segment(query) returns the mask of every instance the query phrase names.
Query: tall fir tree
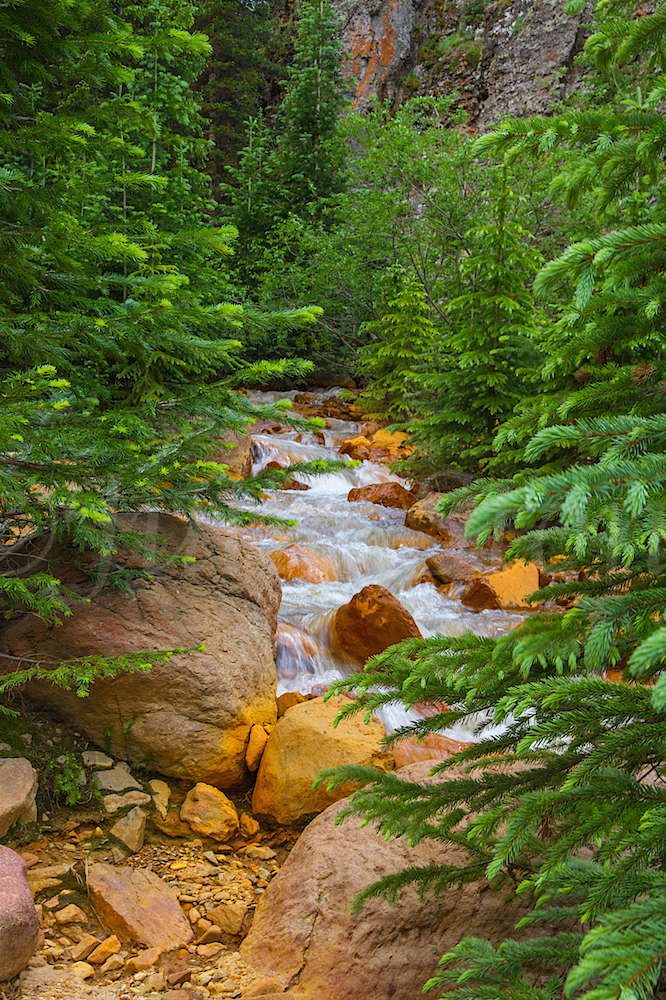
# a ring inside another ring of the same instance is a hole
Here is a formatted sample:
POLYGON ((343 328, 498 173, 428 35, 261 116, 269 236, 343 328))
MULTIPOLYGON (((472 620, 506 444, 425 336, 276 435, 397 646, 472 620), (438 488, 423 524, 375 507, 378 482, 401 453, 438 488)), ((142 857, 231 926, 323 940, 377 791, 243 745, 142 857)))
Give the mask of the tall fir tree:
POLYGON ((341 71, 341 46, 338 19, 330 0, 304 0, 299 9, 294 42, 295 54, 285 86, 283 101, 274 116, 260 115, 248 122, 249 142, 239 156, 239 167, 229 170, 233 180, 222 188, 230 203, 229 221, 239 229, 236 273, 243 284, 253 290, 263 273, 272 263, 272 245, 280 239, 280 231, 294 217, 321 222, 331 216, 331 199, 344 188, 345 146, 339 126, 339 118, 343 108, 345 86, 341 71))
POLYGON ((345 151, 338 124, 345 101, 345 85, 341 70, 341 22, 330 0, 305 0, 300 7, 294 43, 295 54, 286 84, 285 96, 277 115, 277 146, 274 164, 282 179, 285 209, 299 215, 321 213, 321 204, 344 188, 344 167, 345 151))
POLYGON ((370 373, 371 377, 368 385, 360 395, 358 402, 370 416, 397 421, 404 419, 413 405, 417 390, 417 369, 421 367, 425 358, 431 356, 437 344, 437 331, 429 319, 425 291, 419 283, 402 276, 401 285, 389 301, 380 319, 367 324, 365 328, 373 338, 361 352, 362 363, 370 373))

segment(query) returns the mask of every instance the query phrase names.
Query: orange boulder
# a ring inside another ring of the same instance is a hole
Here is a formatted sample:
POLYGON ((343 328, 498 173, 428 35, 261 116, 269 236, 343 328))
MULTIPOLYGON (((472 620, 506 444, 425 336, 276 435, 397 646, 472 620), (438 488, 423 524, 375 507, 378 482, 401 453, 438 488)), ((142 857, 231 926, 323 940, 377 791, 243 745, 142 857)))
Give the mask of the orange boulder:
POLYGON ((339 651, 355 662, 363 664, 372 656, 381 652, 388 647, 407 638, 422 636, 412 616, 386 588, 378 585, 369 585, 354 595, 349 603, 338 609, 334 621, 334 638, 339 651))
POLYGON ((339 449, 340 455, 346 455, 355 460, 363 461, 369 458, 371 445, 369 439, 360 435, 343 442, 339 449))
POLYGON ((427 559, 425 563, 439 584, 448 584, 457 582, 472 583, 479 574, 479 568, 451 553, 444 552, 427 559))
POLYGON ((497 609, 528 609, 527 596, 539 588, 539 569, 534 563, 525 564, 520 562, 509 568, 477 578, 463 595, 461 600, 464 605, 474 610, 497 609))
POLYGON ((385 482, 352 489, 349 493, 347 498, 349 502, 366 501, 386 507, 392 507, 407 510, 414 504, 415 497, 412 491, 407 490, 397 482, 385 482))
POLYGON ((300 579, 312 583, 330 582, 336 579, 334 567, 326 557, 316 554, 297 544, 293 544, 283 549, 270 553, 270 557, 274 564, 281 579, 288 581, 294 579, 300 579))

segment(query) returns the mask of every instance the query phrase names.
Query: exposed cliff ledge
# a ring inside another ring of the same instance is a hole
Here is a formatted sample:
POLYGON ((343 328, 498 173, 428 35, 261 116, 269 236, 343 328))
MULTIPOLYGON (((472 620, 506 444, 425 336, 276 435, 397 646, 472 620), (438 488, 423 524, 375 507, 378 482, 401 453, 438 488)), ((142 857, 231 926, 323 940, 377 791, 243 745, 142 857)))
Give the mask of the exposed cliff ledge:
POLYGON ((591 14, 589 5, 579 16, 565 15, 563 0, 498 0, 484 5, 484 0, 337 0, 337 7, 344 18, 343 37, 346 73, 355 105, 363 109, 375 95, 391 102, 401 102, 412 94, 441 96, 456 91, 475 131, 486 128, 506 115, 517 116, 545 113, 579 85, 582 76, 573 59, 582 48, 591 14))

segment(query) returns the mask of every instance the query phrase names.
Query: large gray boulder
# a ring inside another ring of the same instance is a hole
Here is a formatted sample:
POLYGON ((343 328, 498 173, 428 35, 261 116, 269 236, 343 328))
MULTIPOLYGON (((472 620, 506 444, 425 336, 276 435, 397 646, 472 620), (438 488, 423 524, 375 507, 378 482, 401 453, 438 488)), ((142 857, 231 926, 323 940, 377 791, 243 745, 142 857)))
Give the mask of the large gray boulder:
MULTIPOLYGON (((60 627, 50 627, 32 614, 12 619, 0 634, 0 669, 3 655, 57 660, 206 646, 176 655, 146 673, 123 674, 94 683, 85 699, 42 682, 29 685, 27 694, 58 709, 92 740, 116 757, 147 765, 163 774, 226 788, 239 784, 246 776, 245 751, 252 725, 276 722, 274 642, 281 585, 271 560, 248 543, 219 528, 201 524, 200 532, 175 516, 147 515, 122 515, 123 527, 142 534, 158 532, 166 539, 166 551, 197 559, 191 564, 150 562, 120 550, 108 570, 145 569, 151 576, 131 582, 132 593, 112 587, 110 572, 93 586, 83 570, 96 559, 88 556, 82 570, 76 567, 81 554, 61 545, 47 553, 53 573, 91 602, 74 604, 60 627)), ((7 670, 14 661, 5 660, 7 670)))

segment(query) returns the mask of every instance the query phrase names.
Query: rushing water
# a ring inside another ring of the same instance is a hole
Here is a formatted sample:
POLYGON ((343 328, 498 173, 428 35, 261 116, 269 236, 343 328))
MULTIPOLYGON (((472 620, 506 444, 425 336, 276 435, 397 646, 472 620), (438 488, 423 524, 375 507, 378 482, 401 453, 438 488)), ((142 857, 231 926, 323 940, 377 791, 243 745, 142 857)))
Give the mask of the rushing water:
MULTIPOLYGON (((425 560, 442 549, 433 538, 404 526, 405 512, 365 502, 348 502, 347 496, 351 488, 390 481, 410 485, 381 465, 366 461, 356 467, 317 477, 298 474, 296 478, 310 487, 307 491, 273 490, 262 504, 260 512, 298 521, 295 527, 243 528, 242 535, 269 554, 296 543, 325 567, 327 579, 316 584, 297 579, 282 582, 283 595, 279 615, 277 654, 278 694, 290 691, 323 693, 330 682, 358 668, 334 655, 329 637, 335 611, 365 586, 377 583, 389 590, 410 611, 424 636, 440 633, 453 637, 469 630, 479 635, 494 636, 523 620, 520 615, 494 610, 475 613, 464 608, 459 601, 447 599, 430 583, 415 583, 425 568, 425 560)), ((316 435, 293 432, 253 435, 254 474, 273 461, 285 466, 293 462, 341 458, 337 450, 343 441, 361 432, 359 426, 351 422, 330 419, 321 444, 316 435)), ((413 716, 397 707, 380 713, 388 730, 403 724, 413 716)), ((455 739, 470 739, 470 732, 458 727, 442 731, 455 739)), ((257 402, 284 398, 284 394, 254 393, 257 402)), ((466 551, 467 561, 474 555, 466 551)))

